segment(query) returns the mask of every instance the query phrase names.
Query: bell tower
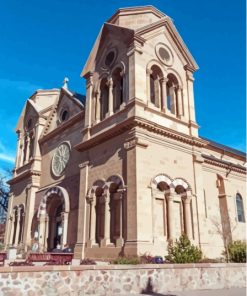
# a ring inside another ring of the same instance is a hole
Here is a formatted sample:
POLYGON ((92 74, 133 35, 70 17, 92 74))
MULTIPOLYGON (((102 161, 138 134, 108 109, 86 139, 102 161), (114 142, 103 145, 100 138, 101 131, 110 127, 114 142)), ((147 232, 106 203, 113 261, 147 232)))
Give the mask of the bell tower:
POLYGON ((82 76, 87 80, 87 92, 85 122, 84 140, 88 139, 93 136, 91 128, 95 125, 105 123, 109 117, 114 117, 114 124, 124 121, 122 115, 124 108, 128 113, 128 119, 132 113, 128 110, 134 108, 133 114, 147 120, 152 124, 189 136, 198 137, 198 127, 195 117, 193 81, 194 83, 193 73, 199 68, 176 29, 171 18, 161 12, 152 6, 139 7, 119 9, 103 26, 82 72, 82 76))

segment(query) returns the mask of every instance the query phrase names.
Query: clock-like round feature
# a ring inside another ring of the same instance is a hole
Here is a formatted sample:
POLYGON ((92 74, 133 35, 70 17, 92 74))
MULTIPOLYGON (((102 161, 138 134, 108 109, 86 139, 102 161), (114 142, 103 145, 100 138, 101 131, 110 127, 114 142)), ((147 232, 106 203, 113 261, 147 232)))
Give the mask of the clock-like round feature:
POLYGON ((64 142, 57 147, 54 153, 52 160, 52 170, 53 174, 57 177, 61 176, 65 169, 68 163, 70 156, 70 145, 66 142, 64 142))

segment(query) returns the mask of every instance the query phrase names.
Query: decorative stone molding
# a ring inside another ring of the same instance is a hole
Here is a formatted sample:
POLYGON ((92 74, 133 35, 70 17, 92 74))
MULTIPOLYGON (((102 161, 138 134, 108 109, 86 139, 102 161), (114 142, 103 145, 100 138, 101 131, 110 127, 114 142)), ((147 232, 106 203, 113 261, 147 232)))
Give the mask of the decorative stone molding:
POLYGON ((214 157, 203 154, 202 155, 203 159, 204 157, 204 163, 208 164, 222 168, 229 170, 230 167, 231 169, 231 170, 242 174, 246 174, 246 168, 243 166, 242 166, 225 161, 218 159, 214 157))
POLYGON ((131 139, 124 143, 124 148, 127 150, 129 150, 136 147, 137 146, 144 148, 147 148, 148 146, 148 144, 144 142, 143 142, 138 138, 134 138, 132 139, 131 139))
MULTIPOLYGON (((39 140, 39 142, 40 144, 45 142, 50 139, 61 133, 61 131, 63 131, 71 127, 76 123, 81 121, 84 117, 84 110, 73 116, 66 121, 62 124, 58 126, 58 127, 47 134, 49 125, 47 128, 44 133, 39 140)), ((55 112, 56 114, 56 111, 55 112)))
MULTIPOLYGON (((79 151, 86 150, 109 139, 111 139, 115 136, 122 134, 122 133, 131 129, 135 127, 139 127, 154 133, 185 143, 193 146, 201 147, 205 147, 208 142, 199 138, 180 133, 173 130, 169 128, 159 125, 147 120, 137 116, 133 116, 106 131, 101 133, 96 136, 92 137, 88 140, 80 143, 73 147, 79 151)), ((139 145, 144 146, 148 145, 144 143, 139 145)), ((126 145, 133 146, 133 143, 126 145)))

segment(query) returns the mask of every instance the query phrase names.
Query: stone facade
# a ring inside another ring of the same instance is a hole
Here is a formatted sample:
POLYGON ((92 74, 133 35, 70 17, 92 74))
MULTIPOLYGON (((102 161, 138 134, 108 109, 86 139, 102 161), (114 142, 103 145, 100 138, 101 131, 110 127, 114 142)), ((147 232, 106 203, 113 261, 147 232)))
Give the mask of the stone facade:
POLYGON ((82 76, 86 79, 86 97, 69 90, 67 78, 62 89, 37 90, 27 101, 16 128, 18 138, 16 164, 13 177, 9 182, 11 189, 5 242, 6 246, 14 245, 27 250, 37 242, 40 251, 52 250, 59 243, 62 247, 68 244, 74 249, 76 258, 113 258, 120 254, 133 255, 148 253, 155 255, 165 255, 169 241, 174 240, 185 232, 192 242, 200 247, 206 257, 220 257, 225 241, 245 239, 245 214, 246 196, 245 185, 246 177, 245 154, 241 152, 199 137, 195 114, 193 85, 194 81, 193 74, 198 67, 172 22, 171 18, 151 6, 119 9, 103 26, 82 72, 82 76))
POLYGON ((245 288, 246 264, 193 264, 169 265, 121 266, 58 266, 52 267, 48 266, 26 267, 9 267, 0 269, 0 289, 3 296, 16 296, 65 295, 73 296, 84 295, 127 295, 147 292, 166 293, 170 291, 199 290, 241 288, 245 288))

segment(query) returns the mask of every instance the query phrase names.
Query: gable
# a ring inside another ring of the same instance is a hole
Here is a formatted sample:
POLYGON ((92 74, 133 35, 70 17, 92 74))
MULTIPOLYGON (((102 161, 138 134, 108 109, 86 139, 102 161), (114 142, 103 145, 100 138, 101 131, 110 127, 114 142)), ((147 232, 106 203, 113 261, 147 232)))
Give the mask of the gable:
POLYGON ((123 49, 123 46, 127 47, 133 38, 134 34, 134 30, 107 23, 105 23, 102 28, 97 38, 86 63, 82 71, 81 76, 85 76, 89 71, 93 72, 98 64, 100 64, 102 56, 104 56, 107 50, 117 45, 117 47, 123 49))
POLYGON ((34 103, 29 99, 28 99, 22 111, 21 116, 20 116, 16 127, 16 131, 20 130, 24 130, 27 125, 29 120, 32 120, 33 123, 37 121, 39 116, 39 115, 34 103))
POLYGON ((42 136, 43 136, 47 134, 52 131, 65 122, 69 120, 84 109, 84 106, 81 100, 83 96, 76 94, 81 97, 79 100, 73 93, 68 90, 64 88, 62 88, 59 96, 51 111, 46 124, 43 131, 42 136))
POLYGON ((172 49, 172 51, 180 60, 183 65, 189 67, 192 71, 196 71, 198 68, 197 64, 175 27, 172 21, 169 17, 165 17, 157 22, 139 29, 136 32, 137 35, 143 37, 147 43, 154 47, 158 42, 163 42, 172 49))

